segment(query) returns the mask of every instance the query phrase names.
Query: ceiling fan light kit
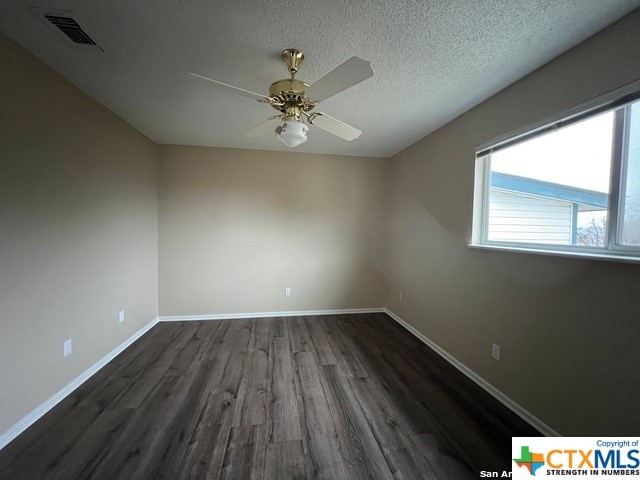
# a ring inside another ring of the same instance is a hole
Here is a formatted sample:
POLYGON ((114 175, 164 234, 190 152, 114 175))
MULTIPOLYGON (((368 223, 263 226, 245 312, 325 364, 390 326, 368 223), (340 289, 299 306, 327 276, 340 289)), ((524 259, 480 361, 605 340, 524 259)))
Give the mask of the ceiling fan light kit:
POLYGON ((270 122, 275 119, 281 120, 273 131, 278 140, 289 147, 295 147, 307 141, 309 128, 303 121, 307 119, 308 123, 348 141, 354 140, 361 135, 361 131, 324 113, 312 111, 319 102, 339 93, 373 76, 370 63, 357 57, 353 57, 311 85, 294 78, 304 60, 304 54, 296 49, 287 49, 282 52, 282 57, 286 64, 291 78, 274 81, 269 88, 269 96, 259 94, 193 73, 191 75, 211 82, 220 87, 269 105, 281 113, 269 118, 248 133, 247 136, 259 136, 274 124, 270 122))
POLYGON ((288 147, 295 147, 307 141, 309 128, 299 120, 294 119, 284 121, 277 125, 275 129, 276 138, 288 147))

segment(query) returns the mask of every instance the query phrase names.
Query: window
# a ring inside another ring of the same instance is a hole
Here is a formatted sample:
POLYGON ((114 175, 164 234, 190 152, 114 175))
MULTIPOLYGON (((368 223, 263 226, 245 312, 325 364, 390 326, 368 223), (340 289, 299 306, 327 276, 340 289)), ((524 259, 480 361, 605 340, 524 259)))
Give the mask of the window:
POLYGON ((640 90, 640 84, 633 84, 633 92, 627 87, 576 109, 560 118, 503 138, 477 148, 476 158, 476 187, 474 207, 473 246, 567 253, 580 253, 584 255, 640 257, 640 90))
POLYGON ((624 146, 622 172, 620 209, 622 213, 620 221, 620 238, 621 244, 631 246, 640 246, 640 101, 629 106, 626 120, 629 126, 625 129, 628 133, 624 146))

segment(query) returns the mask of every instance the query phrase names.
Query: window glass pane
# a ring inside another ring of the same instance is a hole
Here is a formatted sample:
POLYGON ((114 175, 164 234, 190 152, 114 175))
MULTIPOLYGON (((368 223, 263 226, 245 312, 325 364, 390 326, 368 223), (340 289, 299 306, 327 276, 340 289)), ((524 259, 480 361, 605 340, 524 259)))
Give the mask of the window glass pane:
POLYGON ((610 111, 552 132, 547 133, 493 153, 490 158, 491 182, 489 199, 488 240, 525 243, 601 247, 606 246, 606 229, 614 122, 614 112, 610 111))
POLYGON ((640 102, 636 102, 630 106, 630 115, 627 132, 626 165, 626 177, 623 181, 622 190, 623 194, 621 205, 621 219, 622 223, 621 234, 621 243, 625 245, 640 246, 640 102))

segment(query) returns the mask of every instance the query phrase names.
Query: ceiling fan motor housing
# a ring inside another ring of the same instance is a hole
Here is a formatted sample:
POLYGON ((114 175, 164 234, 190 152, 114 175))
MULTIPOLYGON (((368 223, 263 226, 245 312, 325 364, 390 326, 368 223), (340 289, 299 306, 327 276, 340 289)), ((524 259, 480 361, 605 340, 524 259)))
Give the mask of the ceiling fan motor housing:
POLYGON ((304 92, 308 89, 309 85, 301 80, 295 79, 282 79, 284 80, 279 80, 271 84, 269 88, 269 96, 278 98, 284 101, 296 101, 301 100, 304 96, 304 92))
POLYGON ((300 112, 307 112, 311 110, 315 107, 316 103, 307 98, 305 92, 309 88, 309 84, 297 79, 283 79, 272 83, 269 88, 269 96, 277 101, 271 105, 276 109, 288 115, 297 109, 299 111, 294 115, 299 118, 300 112))

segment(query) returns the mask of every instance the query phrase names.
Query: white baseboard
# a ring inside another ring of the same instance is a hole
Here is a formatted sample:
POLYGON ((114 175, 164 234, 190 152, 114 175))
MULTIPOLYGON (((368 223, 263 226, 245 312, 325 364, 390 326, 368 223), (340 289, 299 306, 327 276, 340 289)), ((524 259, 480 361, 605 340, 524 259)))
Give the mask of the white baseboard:
POLYGON ((20 420, 7 431, 0 435, 0 450, 8 444, 49 411, 118 355, 158 323, 158 318, 156 318, 135 333, 116 348, 103 357, 97 362, 82 373, 67 385, 33 410, 20 420))
POLYGON ((538 430, 544 435, 550 437, 561 437, 559 433, 518 404, 451 355, 416 329, 390 310, 386 309, 384 311, 393 319, 437 353, 457 369, 477 384, 521 418, 538 430))
POLYGON ((197 315, 177 316, 165 316, 156 318, 135 333, 129 338, 77 377, 71 382, 20 420, 7 431, 0 435, 0 449, 3 448, 86 381, 119 354, 159 322, 234 319, 297 316, 349 314, 366 313, 386 313, 424 343, 499 401, 546 436, 561 436, 557 432, 512 400, 444 350, 398 316, 386 308, 359 308, 349 309, 261 312, 197 315))
POLYGON ((166 316, 159 317, 159 321, 163 322, 172 321, 190 321, 213 320, 238 319, 249 318, 283 317, 290 316, 307 316, 369 313, 383 313, 388 311, 384 308, 366 308, 344 309, 318 310, 292 311, 259 312, 241 313, 216 314, 198 315, 166 316))

